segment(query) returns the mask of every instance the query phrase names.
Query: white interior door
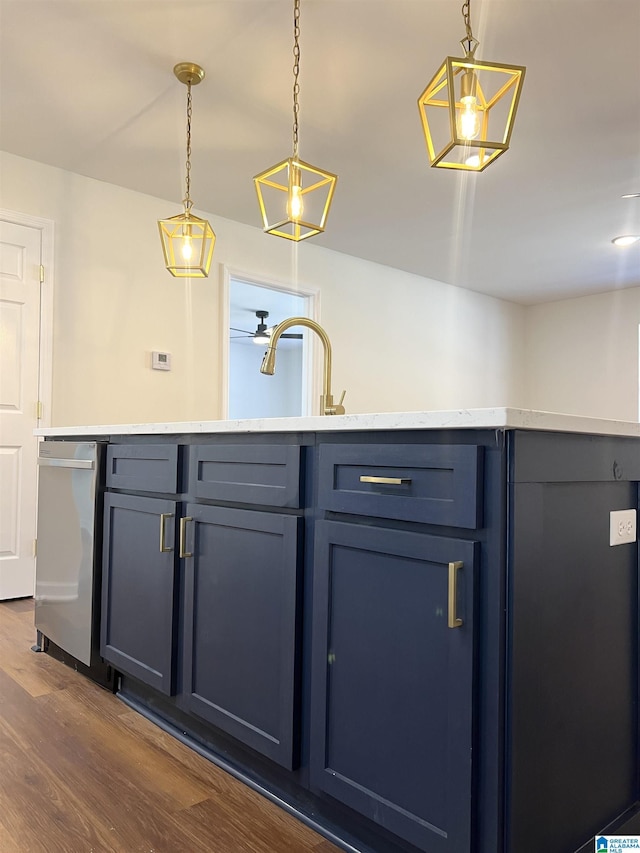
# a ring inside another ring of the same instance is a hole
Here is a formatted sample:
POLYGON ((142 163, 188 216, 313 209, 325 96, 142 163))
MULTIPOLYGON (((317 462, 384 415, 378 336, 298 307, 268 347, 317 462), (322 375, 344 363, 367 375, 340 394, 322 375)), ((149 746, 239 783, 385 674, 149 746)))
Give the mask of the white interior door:
POLYGON ((33 431, 38 422, 37 411, 39 370, 41 229, 0 220, 0 600, 33 595, 35 575, 34 541, 36 534, 37 446, 33 431))

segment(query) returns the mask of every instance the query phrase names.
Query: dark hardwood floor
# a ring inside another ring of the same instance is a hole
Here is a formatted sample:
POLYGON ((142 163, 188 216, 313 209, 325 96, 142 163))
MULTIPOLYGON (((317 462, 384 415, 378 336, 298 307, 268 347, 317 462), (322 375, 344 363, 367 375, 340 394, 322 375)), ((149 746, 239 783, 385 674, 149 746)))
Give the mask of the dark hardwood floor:
POLYGON ((338 849, 288 814, 171 737, 91 681, 47 655, 29 650, 35 639, 32 599, 0 603, 0 853, 135 853, 339 853, 338 849))

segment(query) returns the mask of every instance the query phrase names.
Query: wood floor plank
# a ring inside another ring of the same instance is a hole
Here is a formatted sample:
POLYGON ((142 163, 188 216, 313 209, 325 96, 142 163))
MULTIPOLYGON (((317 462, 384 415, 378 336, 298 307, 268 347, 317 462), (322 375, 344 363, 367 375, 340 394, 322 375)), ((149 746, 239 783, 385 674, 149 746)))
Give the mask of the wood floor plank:
POLYGON ((25 853, 25 849, 24 842, 17 840, 14 834, 10 833, 3 822, 1 814, 0 817, 0 850, 3 853, 25 853))
MULTIPOLYGON (((194 844, 199 840, 202 849, 219 851, 236 850, 246 853, 299 853, 303 851, 313 851, 318 842, 318 835, 299 821, 291 822, 291 817, 255 792, 256 799, 249 804, 228 796, 209 799, 195 805, 175 816, 178 824, 182 827, 186 844, 185 851, 193 849, 188 843, 194 844), (255 807, 257 800, 264 805, 264 809, 255 807)), ((337 850, 333 846, 328 852, 337 850)))
POLYGON ((31 648, 37 638, 33 620, 33 605, 30 611, 22 611, 3 603, 0 606, 0 648, 11 647, 11 654, 3 654, 0 664, 3 670, 26 689, 33 696, 38 696, 65 688, 69 682, 69 676, 73 671, 65 667, 60 668, 53 659, 46 655, 34 653, 31 648))
MULTIPOLYGON (((185 766, 162 750, 137 737, 132 730, 122 727, 119 716, 115 721, 107 717, 89 718, 84 707, 78 707, 77 698, 69 690, 40 697, 39 703, 63 722, 64 728, 74 731, 74 740, 81 742, 84 753, 97 762, 109 762, 113 774, 119 777, 126 777, 140 794, 145 793, 153 796, 157 804, 165 811, 171 812, 197 803, 210 795, 210 786, 195 779, 185 766)), ((154 725, 146 720, 148 726, 154 725)))
POLYGON ((313 848, 313 853, 337 853, 337 848, 330 841, 324 840, 318 843, 313 848))
POLYGON ((19 613, 27 613, 31 616, 33 616, 34 610, 34 601, 33 597, 26 597, 24 598, 14 599, 4 602, 7 610, 19 613))
POLYGON ((81 850, 86 846, 106 851, 114 851, 112 847, 100 838, 100 824, 82 810, 76 809, 67 785, 55 776, 43 771, 43 763, 37 751, 16 748, 16 739, 12 738, 11 727, 5 724, 0 734, 0 759, 2 766, 0 777, 0 805, 4 826, 11 837, 23 845, 22 850, 31 853, 46 853, 50 850, 81 850))
MULTIPOLYGON (((49 707, 36 699, 35 706, 26 718, 3 721, 5 731, 9 733, 19 728, 21 738, 27 737, 34 746, 29 752, 31 762, 46 779, 48 767, 54 766, 66 800, 75 813, 94 820, 97 827, 108 830, 120 845, 148 843, 159 848, 165 837, 175 835, 175 827, 171 821, 168 805, 174 810, 182 805, 181 800, 171 804, 171 798, 163 789, 166 768, 156 764, 149 755, 141 756, 131 738, 118 742, 108 735, 101 743, 94 733, 105 736, 105 730, 97 719, 91 719, 89 726, 82 724, 83 710, 72 717, 66 715, 67 707, 61 713, 49 712, 49 707), (151 774, 157 783, 154 788, 147 783, 151 774), (153 822, 147 823, 146 814, 154 814, 153 822)), ((0 690, 7 692, 21 690, 0 673, 0 690)))
POLYGON ((33 638, 33 606, 0 603, 0 853, 203 853, 338 853, 337 849, 300 822, 151 723, 102 688, 49 656, 29 651, 33 638))

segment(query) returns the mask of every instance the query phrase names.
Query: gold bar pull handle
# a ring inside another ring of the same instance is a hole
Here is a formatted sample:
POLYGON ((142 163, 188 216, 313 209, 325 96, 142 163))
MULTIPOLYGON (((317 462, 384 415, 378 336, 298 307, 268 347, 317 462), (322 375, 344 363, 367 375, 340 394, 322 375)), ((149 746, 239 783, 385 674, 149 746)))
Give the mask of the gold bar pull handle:
POLYGON ((377 477, 379 476, 360 476, 359 480, 363 483, 367 483, 389 485, 407 485, 412 483, 411 478, 377 477))
POLYGON ((165 528, 166 520, 173 517, 173 513, 162 513, 160 516, 160 553, 171 552, 174 548, 165 546, 165 528))
POLYGON ((457 628, 463 626, 463 620, 456 615, 457 593, 457 570, 463 568, 464 563, 460 561, 449 562, 448 567, 449 574, 448 577, 448 628, 457 628))
POLYGON ((186 543, 186 524, 194 519, 191 517, 184 517, 180 519, 179 548, 179 558, 188 558, 193 556, 193 553, 185 551, 186 543))

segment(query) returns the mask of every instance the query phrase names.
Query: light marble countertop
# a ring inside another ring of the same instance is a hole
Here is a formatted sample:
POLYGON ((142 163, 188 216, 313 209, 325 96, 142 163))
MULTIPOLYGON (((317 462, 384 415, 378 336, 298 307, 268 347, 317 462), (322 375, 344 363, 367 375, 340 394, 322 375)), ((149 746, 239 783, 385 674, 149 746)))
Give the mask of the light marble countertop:
POLYGON ((356 414, 347 415, 204 421, 102 425, 81 425, 40 428, 34 431, 35 436, 58 437, 124 435, 169 435, 189 433, 256 433, 342 431, 458 429, 523 429, 619 436, 640 436, 640 423, 511 408, 479 408, 438 411, 356 414))

